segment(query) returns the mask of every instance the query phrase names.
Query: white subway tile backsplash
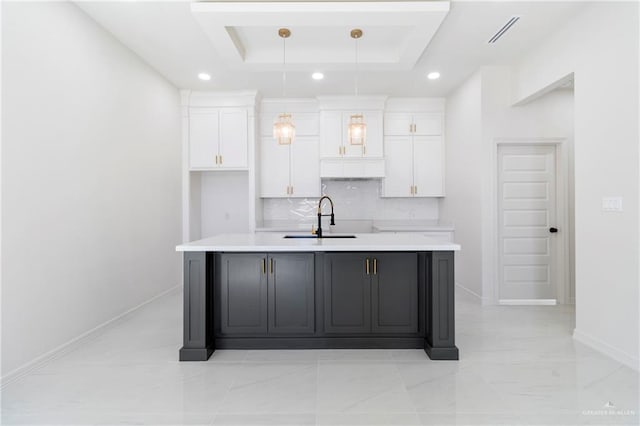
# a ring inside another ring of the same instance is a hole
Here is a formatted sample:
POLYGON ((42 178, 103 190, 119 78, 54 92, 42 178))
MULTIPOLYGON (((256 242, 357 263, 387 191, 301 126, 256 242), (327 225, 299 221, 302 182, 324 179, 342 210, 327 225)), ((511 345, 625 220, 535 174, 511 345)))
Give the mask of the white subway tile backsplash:
MULTIPOLYGON (((381 220, 438 220, 438 198, 380 198, 380 181, 371 179, 346 179, 344 180, 322 180, 322 193, 330 196, 334 200, 336 220, 360 221, 367 222, 381 220)), ((316 217, 317 199, 296 198, 288 199, 264 199, 263 210, 265 224, 283 221, 290 221, 302 223, 312 223, 316 217)))

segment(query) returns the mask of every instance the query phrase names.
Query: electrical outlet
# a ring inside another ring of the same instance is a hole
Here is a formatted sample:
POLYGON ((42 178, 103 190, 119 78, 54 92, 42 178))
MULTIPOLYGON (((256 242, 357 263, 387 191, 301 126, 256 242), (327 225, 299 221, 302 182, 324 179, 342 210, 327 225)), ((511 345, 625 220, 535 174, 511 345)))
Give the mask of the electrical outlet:
POLYGON ((623 211, 622 202, 622 197, 602 197, 602 211, 611 212, 619 212, 623 211))

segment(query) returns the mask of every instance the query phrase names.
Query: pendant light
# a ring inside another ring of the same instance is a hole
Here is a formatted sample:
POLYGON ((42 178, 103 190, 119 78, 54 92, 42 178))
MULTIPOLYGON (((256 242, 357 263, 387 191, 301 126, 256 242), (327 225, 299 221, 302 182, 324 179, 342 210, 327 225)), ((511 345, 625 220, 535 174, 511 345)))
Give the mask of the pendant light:
MULTIPOLYGON (((290 145, 294 139, 295 133, 295 126, 294 126, 291 114, 285 112, 280 114, 279 114, 273 126, 273 136, 279 145, 290 145)), ((286 95, 286 40, 291 34, 290 30, 286 28, 280 28, 278 31, 278 35, 283 39, 283 70, 282 85, 283 99, 286 95)))
MULTIPOLYGON (((364 122, 364 118, 362 114, 355 114, 350 116, 348 127, 348 138, 350 145, 365 145, 366 139, 366 123, 364 122)), ((358 39, 362 38, 363 32, 359 29, 353 29, 350 34, 355 41, 355 97, 358 98, 358 39)))

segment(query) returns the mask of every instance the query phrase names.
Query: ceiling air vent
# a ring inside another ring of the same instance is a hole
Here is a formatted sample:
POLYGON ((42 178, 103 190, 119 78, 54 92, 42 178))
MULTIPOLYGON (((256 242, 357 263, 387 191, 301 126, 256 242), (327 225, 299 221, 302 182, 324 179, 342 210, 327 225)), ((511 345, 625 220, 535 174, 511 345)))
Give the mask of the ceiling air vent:
POLYGON ((492 44, 496 42, 520 19, 520 16, 512 16, 508 21, 501 29, 497 31, 497 32, 488 42, 488 44, 492 44))

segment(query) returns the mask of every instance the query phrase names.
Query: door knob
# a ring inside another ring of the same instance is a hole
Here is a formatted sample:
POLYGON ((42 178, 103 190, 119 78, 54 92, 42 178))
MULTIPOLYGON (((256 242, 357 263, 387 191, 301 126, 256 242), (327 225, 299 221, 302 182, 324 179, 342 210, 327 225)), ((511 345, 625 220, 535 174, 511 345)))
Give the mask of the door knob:
POLYGON ((554 227, 550 227, 549 230, 550 233, 557 233, 558 231, 558 229, 554 227))

